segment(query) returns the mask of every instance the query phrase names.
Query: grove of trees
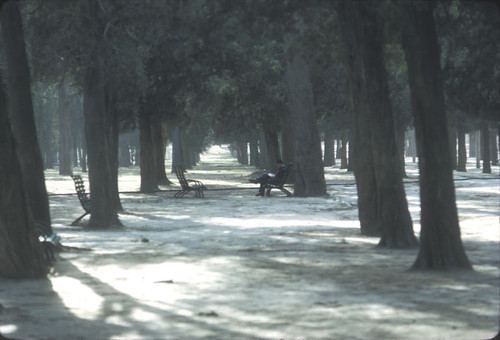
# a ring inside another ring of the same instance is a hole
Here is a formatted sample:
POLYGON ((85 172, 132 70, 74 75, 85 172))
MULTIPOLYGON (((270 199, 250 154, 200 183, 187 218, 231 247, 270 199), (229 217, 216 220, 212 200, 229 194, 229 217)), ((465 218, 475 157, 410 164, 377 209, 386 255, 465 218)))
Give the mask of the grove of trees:
POLYGON ((272 169, 278 157, 293 164, 294 196, 324 196, 327 190, 323 169, 340 159, 341 167, 355 172, 361 234, 380 237, 379 247, 399 248, 421 246, 414 269, 437 269, 472 268, 461 243, 452 171, 465 171, 467 152, 482 162, 483 172, 491 172, 491 164, 497 164, 500 111, 500 7, 495 1, 382 1, 315 0, 307 1, 157 0, 153 1, 65 0, 25 1, 1 0, 0 5, 1 40, 0 45, 0 152, 4 156, 0 166, 1 193, 0 198, 0 276, 37 277, 45 275, 34 230, 34 220, 50 226, 50 210, 42 171, 57 165, 61 175, 70 175, 76 165, 89 174, 92 210, 87 228, 122 227, 118 214, 122 210, 118 189, 118 166, 140 166, 141 192, 149 194, 170 183, 165 166, 165 146, 170 142, 173 146, 173 164, 189 168, 195 165, 201 152, 214 143, 230 143, 240 163, 272 169), (420 174, 422 228, 420 243, 415 236, 403 185, 405 148, 410 130, 415 132, 420 174))

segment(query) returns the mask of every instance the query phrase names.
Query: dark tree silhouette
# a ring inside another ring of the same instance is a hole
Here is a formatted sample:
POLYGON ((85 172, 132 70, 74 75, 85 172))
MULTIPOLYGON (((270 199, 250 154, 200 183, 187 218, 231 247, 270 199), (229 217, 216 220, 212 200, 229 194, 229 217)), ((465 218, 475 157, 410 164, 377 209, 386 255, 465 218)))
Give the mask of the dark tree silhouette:
POLYGON ((446 118, 440 62, 440 50, 437 39, 433 14, 433 5, 429 2, 410 2, 400 5, 402 9, 403 45, 407 62, 417 142, 417 149, 419 158, 421 213, 421 244, 418 256, 412 267, 414 269, 442 269, 472 268, 461 241, 452 171, 452 162, 449 151, 448 127, 446 118))

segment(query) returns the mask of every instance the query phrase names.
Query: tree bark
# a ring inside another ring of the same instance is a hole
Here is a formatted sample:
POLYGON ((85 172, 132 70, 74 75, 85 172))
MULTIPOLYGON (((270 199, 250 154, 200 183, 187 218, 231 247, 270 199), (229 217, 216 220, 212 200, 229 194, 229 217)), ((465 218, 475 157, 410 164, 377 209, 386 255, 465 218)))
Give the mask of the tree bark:
POLYGON ((442 76, 440 65, 440 52, 435 27, 431 3, 425 2, 410 2, 401 4, 403 10, 401 18, 403 30, 403 47, 407 63, 412 105, 417 142, 417 148, 419 159, 420 182, 421 218, 421 246, 416 260, 412 267, 414 269, 431 269, 444 270, 462 268, 471 269, 472 267, 466 255, 461 239, 452 173, 452 164, 449 152, 448 128, 446 118, 442 76))
POLYGON ((285 75, 290 111, 291 122, 293 134, 295 140, 293 166, 294 178, 294 196, 306 197, 321 196, 326 194, 326 185, 322 158, 321 143, 316 123, 312 86, 310 78, 309 69, 304 56, 292 50, 293 38, 289 35, 285 40, 286 68, 285 75))
POLYGON ((266 158, 261 163, 264 167, 264 168, 269 170, 274 171, 276 167, 276 161, 282 157, 280 157, 278 136, 276 131, 271 131, 271 129, 264 127, 264 140, 266 153, 265 154, 266 158))
POLYGON ((457 171, 462 172, 466 172, 467 155, 466 144, 465 131, 462 125, 460 124, 459 124, 457 129, 458 139, 458 156, 457 171))
POLYGON ((378 21, 376 3, 362 2, 347 2, 340 6, 340 16, 342 23, 342 31, 348 54, 346 60, 349 71, 349 78, 351 101, 353 106, 354 132, 352 140, 353 152, 353 167, 358 189, 359 214, 362 232, 372 235, 380 231, 381 235, 379 246, 394 248, 412 247, 418 244, 414 234, 402 179, 401 160, 396 140, 394 121, 390 99, 388 82, 383 55, 381 26, 378 21))
POLYGON ((30 77, 25 47, 21 16, 16 2, 10 0, 2 6, 0 14, 1 28, 5 52, 9 103, 10 120, 17 145, 17 153, 20 164, 26 197, 34 218, 51 228, 51 222, 48 197, 45 182, 43 163, 37 138, 30 84, 30 77))
MULTIPOLYGON (((295 152, 294 150, 295 146, 295 142, 293 134, 293 128, 292 128, 290 112, 283 112, 281 119, 281 157, 285 164, 289 163, 294 161, 294 156, 295 152)), ((289 178, 293 177, 294 172, 289 172, 289 178)))
POLYGON ((122 225, 118 218, 116 199, 116 176, 112 173, 118 171, 112 153, 116 151, 115 158, 117 163, 117 142, 114 146, 114 135, 117 134, 116 117, 106 107, 105 92, 104 57, 98 53, 96 48, 92 55, 93 64, 88 64, 84 77, 84 103, 85 133, 87 144, 91 204, 92 209, 88 227, 105 228, 122 225))
POLYGON ((153 118, 151 127, 152 145, 155 158, 155 169, 156 185, 170 185, 171 181, 167 177, 165 167, 165 157, 167 142, 167 123, 159 115, 155 115, 153 118))
POLYGON ((324 155, 323 160, 324 166, 331 166, 335 165, 335 156, 334 158, 335 151, 334 153, 335 147, 335 138, 332 129, 327 125, 326 130, 325 128, 324 147, 324 155))
POLYGON ((0 277, 19 279, 33 279, 46 277, 47 269, 43 260, 43 256, 34 227, 33 217, 25 195, 21 168, 15 147, 16 144, 13 137, 6 107, 6 98, 4 93, 2 80, 0 74, 0 160, 0 210, 0 277))
POLYGON ((139 116, 140 148, 140 156, 141 160, 140 165, 140 176, 141 178, 140 191, 144 193, 150 193, 158 191, 157 179, 156 174, 157 167, 156 163, 157 159, 155 152, 153 140, 153 122, 150 112, 142 111, 139 116))
POLYGON ((349 139, 349 131, 345 128, 342 132, 341 141, 340 156, 341 162, 340 169, 348 169, 348 156, 347 147, 349 139))
POLYGON ((491 153, 490 144, 489 129, 488 122, 484 120, 481 124, 481 153, 483 161, 483 168, 482 172, 485 173, 491 173, 491 153))
POLYGON ((258 144, 257 140, 253 140, 249 142, 250 154, 250 165, 252 165, 258 167, 260 166, 260 157, 258 148, 258 144))
POLYGON ((490 128, 490 140, 491 160, 491 164, 494 165, 499 165, 498 156, 497 137, 497 133, 495 129, 494 128, 490 128))
POLYGON ((67 87, 64 76, 58 90, 58 108, 59 130, 59 174, 67 176, 72 175, 73 171, 72 154, 73 148, 72 141, 71 116, 69 109, 69 101, 67 97, 67 87))

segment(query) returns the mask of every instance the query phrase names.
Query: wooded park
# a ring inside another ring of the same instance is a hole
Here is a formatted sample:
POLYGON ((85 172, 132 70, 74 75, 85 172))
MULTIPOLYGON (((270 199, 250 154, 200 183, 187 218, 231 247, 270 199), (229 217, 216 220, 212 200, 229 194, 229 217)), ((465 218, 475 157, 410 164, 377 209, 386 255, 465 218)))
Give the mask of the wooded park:
MULTIPOLYGON (((225 207, 227 197, 249 201, 254 210, 261 205, 296 206, 297 215, 316 214, 308 208, 320 201, 321 209, 332 209, 332 225, 321 233, 337 232, 339 202, 348 201, 355 214, 355 232, 375 252, 413 252, 414 258, 406 267, 412 274, 464 272, 477 278, 482 267, 471 260, 461 228, 463 209, 486 190, 484 215, 491 218, 491 207, 498 206, 499 188, 500 97, 500 4, 495 0, 404 1, 292 0, 286 1, 252 0, 135 0, 121 1, 99 0, 0 0, 0 277, 4 280, 52 280, 64 261, 79 261, 70 250, 89 248, 84 241, 72 244, 73 230, 109 241, 107 233, 135 231, 139 223, 126 214, 143 214, 136 200, 160 203, 179 216, 211 213, 212 209, 193 211, 193 207, 208 202, 215 214, 217 203, 225 207), (258 189, 247 181, 265 171, 275 171, 278 158, 291 165, 286 184, 294 196, 255 198, 248 189, 258 189), (68 226, 81 209, 69 176, 81 174, 89 194, 88 213, 75 228, 68 226), (205 187, 192 198, 187 191, 171 197, 164 196, 179 189, 174 169, 184 169, 186 178, 205 187), (461 179, 469 180, 475 196, 467 197, 457 183, 461 179), (56 262, 47 257, 47 246, 58 253, 56 262), (209 165, 215 150, 225 159, 209 165), (225 176, 210 177, 211 171, 227 171, 225 176), (135 184, 124 185, 126 175, 135 178, 135 184), (53 245, 47 244, 51 235, 57 235, 53 245), (227 167, 227 154, 236 162, 227 167)), ((497 246, 488 274, 497 273, 493 286, 498 289, 499 255, 497 246)), ((318 338, 347 335, 324 330, 318 338)), ((262 333, 262 337, 282 337, 278 325, 275 333, 262 333)), ((156 205, 150 216, 166 219, 156 205)), ((206 336, 252 335, 214 332, 206 336)), ((239 223, 257 218, 243 214, 239 223)), ((285 228, 277 238, 292 231, 285 228)), ((497 310, 492 317, 499 323, 497 310)), ((247 248, 242 240, 237 246, 247 248)))

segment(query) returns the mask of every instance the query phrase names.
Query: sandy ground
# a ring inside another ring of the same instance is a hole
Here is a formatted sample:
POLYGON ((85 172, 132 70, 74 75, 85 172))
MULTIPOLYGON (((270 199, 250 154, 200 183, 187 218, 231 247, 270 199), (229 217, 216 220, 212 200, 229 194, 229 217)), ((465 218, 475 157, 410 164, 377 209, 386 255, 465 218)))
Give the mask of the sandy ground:
MULTIPOLYGON (((418 250, 397 250, 375 249, 378 239, 360 236, 353 176, 337 167, 325 168, 329 196, 317 198, 287 198, 278 191, 269 198, 255 197, 256 187, 247 181, 256 168, 237 165, 225 148, 214 147, 202 157, 201 164, 187 173, 186 177, 203 181, 208 188, 205 199, 196 199, 191 194, 182 199, 173 198, 177 184, 154 195, 130 193, 120 195, 125 211, 119 217, 126 227, 105 231, 92 231, 68 225, 83 212, 75 195, 62 195, 75 192, 72 181, 50 170, 46 174, 54 229, 63 238, 63 245, 78 248, 60 253, 48 280, 25 281, 0 279, 0 333, 9 338, 24 339, 488 339, 496 335, 499 329, 500 264, 499 205, 500 190, 499 169, 494 167, 494 175, 484 175, 471 166, 469 173, 455 174, 463 243, 475 270, 470 272, 408 272, 418 250)), ((406 188, 416 234, 419 230, 419 202, 416 165, 409 164, 406 188)), ((138 168, 120 169, 120 190, 131 192, 139 188, 138 168)), ((175 176, 169 176, 176 184, 175 176)))

